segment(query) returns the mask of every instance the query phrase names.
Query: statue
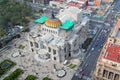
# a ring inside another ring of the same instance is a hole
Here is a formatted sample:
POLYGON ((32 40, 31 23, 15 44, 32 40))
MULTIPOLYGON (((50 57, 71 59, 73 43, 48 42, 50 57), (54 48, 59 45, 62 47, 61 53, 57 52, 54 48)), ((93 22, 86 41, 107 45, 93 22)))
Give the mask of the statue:
POLYGON ((52 19, 56 19, 55 18, 53 10, 51 15, 52 19))

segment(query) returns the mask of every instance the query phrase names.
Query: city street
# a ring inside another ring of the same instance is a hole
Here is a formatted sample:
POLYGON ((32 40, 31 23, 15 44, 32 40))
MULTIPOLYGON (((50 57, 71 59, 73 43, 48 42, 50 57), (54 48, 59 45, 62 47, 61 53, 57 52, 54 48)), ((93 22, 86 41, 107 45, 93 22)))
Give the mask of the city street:
MULTIPOLYGON (((100 54, 100 52, 106 40, 108 35, 109 35, 110 29, 110 27, 113 27, 115 22, 115 16, 117 13, 115 12, 120 10, 120 8, 118 6, 120 2, 120 0, 116 0, 114 4, 115 5, 110 7, 111 9, 109 9, 106 16, 104 20, 105 24, 104 22, 105 25, 101 26, 106 28, 101 28, 103 29, 99 32, 98 33, 98 34, 93 40, 91 43, 90 47, 89 45, 89 50, 87 50, 86 54, 87 52, 87 55, 86 57, 83 61, 81 65, 80 63, 80 66, 78 70, 76 72, 72 79, 73 80, 91 80, 92 74, 93 76, 93 71, 94 71, 97 60, 100 54), (112 10, 112 9, 113 6, 114 8, 113 9, 115 10, 112 10), (109 26, 106 24, 110 24, 110 26, 109 26)), ((96 20, 96 21, 94 19, 91 21, 95 22, 94 21, 96 22, 101 23, 101 22, 96 20)))
POLYGON ((120 11, 120 0, 114 0, 114 4, 115 2, 114 7, 114 9, 113 7, 114 11, 120 11))
POLYGON ((88 80, 92 77, 93 71, 95 67, 96 63, 97 60, 99 55, 100 55, 100 50, 101 52, 102 46, 103 46, 105 41, 107 37, 109 32, 105 32, 108 31, 108 28, 104 29, 106 28, 102 28, 102 29, 91 43, 92 46, 90 46, 90 51, 89 49, 87 53, 86 51, 87 56, 81 65, 76 73, 73 77, 72 80, 80 80, 79 78, 82 74, 81 80, 85 80, 89 79, 88 80), (77 73, 77 77, 76 75, 77 73), (83 71, 80 71, 81 70, 83 71))

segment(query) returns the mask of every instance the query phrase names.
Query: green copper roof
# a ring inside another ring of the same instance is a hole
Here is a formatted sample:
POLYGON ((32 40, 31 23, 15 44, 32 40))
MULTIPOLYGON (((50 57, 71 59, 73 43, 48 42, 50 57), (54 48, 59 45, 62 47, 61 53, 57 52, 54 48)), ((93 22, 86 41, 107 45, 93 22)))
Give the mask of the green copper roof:
POLYGON ((47 16, 43 16, 40 18, 35 20, 35 21, 33 22, 42 24, 49 18, 47 16))
POLYGON ((61 24, 63 25, 59 27, 62 29, 65 29, 67 31, 71 30, 73 28, 74 24, 75 23, 69 20, 66 20, 65 23, 61 24))

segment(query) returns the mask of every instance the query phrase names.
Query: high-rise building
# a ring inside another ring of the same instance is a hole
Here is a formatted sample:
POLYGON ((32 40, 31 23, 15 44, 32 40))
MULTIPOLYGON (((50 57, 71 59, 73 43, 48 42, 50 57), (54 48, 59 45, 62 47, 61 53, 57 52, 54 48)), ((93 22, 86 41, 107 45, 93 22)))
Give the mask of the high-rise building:
POLYGON ((96 68, 94 72, 93 80, 120 80, 120 20, 118 20, 113 30, 110 35, 110 37, 108 37, 108 39, 101 52, 101 54, 98 59, 96 66, 96 68))

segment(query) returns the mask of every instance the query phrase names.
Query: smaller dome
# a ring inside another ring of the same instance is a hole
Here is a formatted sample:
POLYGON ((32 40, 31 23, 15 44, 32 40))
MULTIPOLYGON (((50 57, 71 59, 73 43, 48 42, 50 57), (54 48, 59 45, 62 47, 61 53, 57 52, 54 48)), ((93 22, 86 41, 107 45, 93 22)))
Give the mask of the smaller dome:
POLYGON ((60 26, 61 25, 61 21, 58 19, 48 19, 47 21, 46 19, 45 25, 48 27, 55 28, 60 26))

